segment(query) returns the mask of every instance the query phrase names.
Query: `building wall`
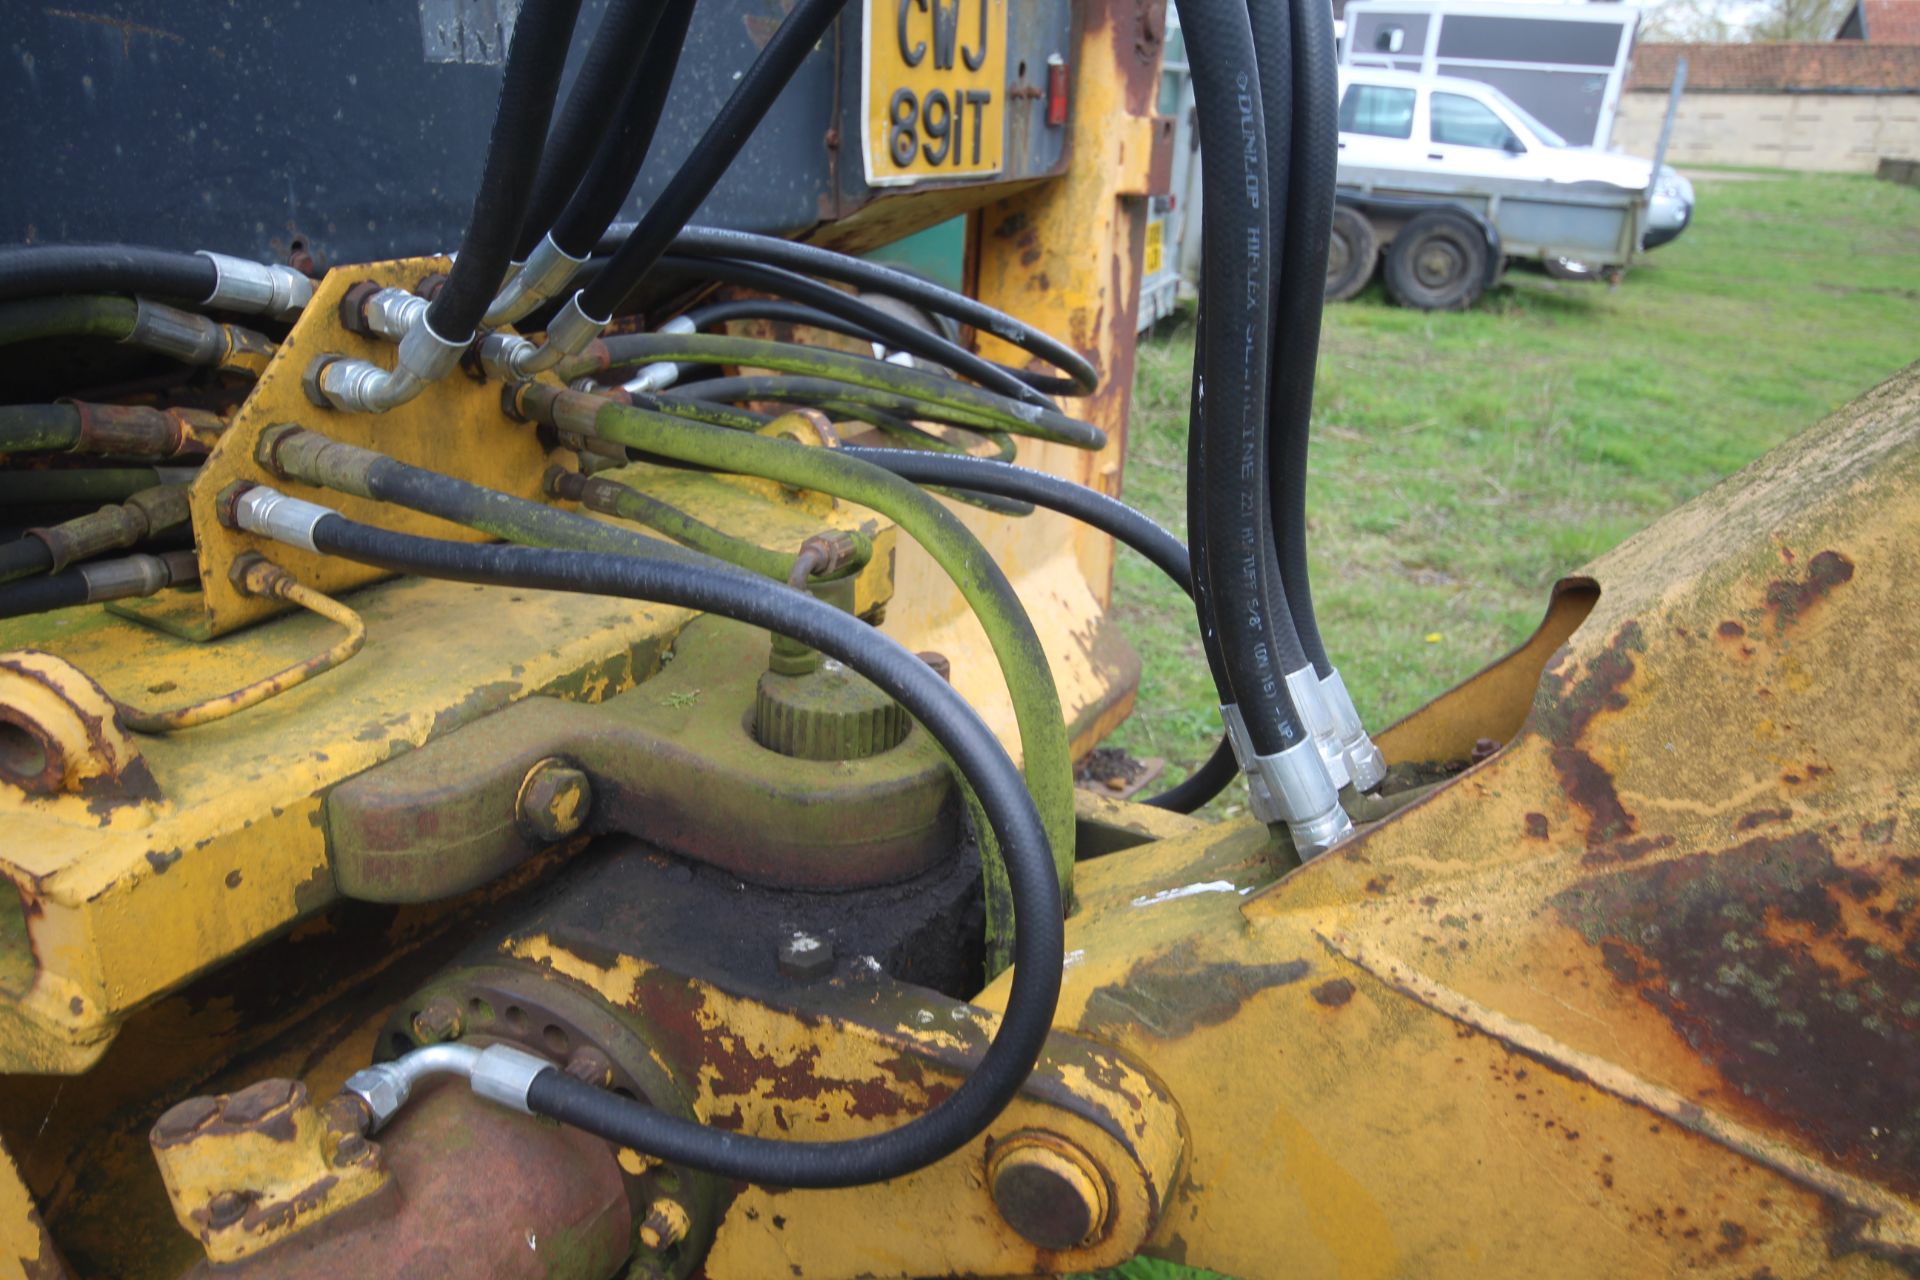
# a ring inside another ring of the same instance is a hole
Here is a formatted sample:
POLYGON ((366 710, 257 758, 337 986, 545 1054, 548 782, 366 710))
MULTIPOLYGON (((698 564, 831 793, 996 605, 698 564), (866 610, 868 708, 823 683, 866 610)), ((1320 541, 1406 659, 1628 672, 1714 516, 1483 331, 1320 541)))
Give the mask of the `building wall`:
MULTIPOLYGON (((1821 171, 1872 172, 1881 157, 1920 159, 1920 93, 1820 93, 1690 92, 1683 95, 1667 157, 1670 164, 1759 166, 1821 171)), ((1667 102, 1665 92, 1640 91, 1623 93, 1611 143, 1616 149, 1649 158, 1655 151, 1667 102)))

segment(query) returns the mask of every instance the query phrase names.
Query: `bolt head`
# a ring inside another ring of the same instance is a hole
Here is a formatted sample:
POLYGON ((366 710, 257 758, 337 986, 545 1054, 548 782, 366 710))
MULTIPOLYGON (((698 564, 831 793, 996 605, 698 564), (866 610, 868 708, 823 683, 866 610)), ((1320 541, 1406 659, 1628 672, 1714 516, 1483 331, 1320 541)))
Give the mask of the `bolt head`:
POLYGON ((781 944, 778 955, 778 969, 787 977, 799 980, 807 980, 823 976, 831 971, 834 961, 833 947, 826 939, 801 931, 795 931, 781 944))
POLYGON ((412 1018, 411 1027, 415 1037, 421 1044, 433 1044, 457 1039, 464 1031, 464 1021, 460 1008, 450 999, 444 996, 436 996, 412 1018))
POLYGON ((1079 1248, 1096 1240, 1107 1226, 1108 1202, 1105 1180, 1091 1158, 1076 1145, 1051 1134, 1025 1133, 997 1144, 990 1158, 988 1172, 991 1194, 1003 1220, 1027 1241, 1051 1251, 1079 1248))
POLYGON ((238 1221, 244 1216, 248 1203, 248 1197, 236 1191, 227 1190, 216 1193, 207 1203, 206 1212, 209 1226, 216 1229, 227 1227, 238 1221))
POLYGON ((224 1106, 224 1119, 230 1125, 243 1128, 257 1127, 270 1117, 303 1099, 305 1092, 304 1086, 293 1080, 269 1078, 252 1084, 230 1096, 224 1106))
POLYGON ((591 785, 586 773, 557 759, 547 759, 535 764, 523 781, 517 801, 517 818, 523 830, 535 841, 553 843, 573 835, 585 824, 591 805, 591 785))

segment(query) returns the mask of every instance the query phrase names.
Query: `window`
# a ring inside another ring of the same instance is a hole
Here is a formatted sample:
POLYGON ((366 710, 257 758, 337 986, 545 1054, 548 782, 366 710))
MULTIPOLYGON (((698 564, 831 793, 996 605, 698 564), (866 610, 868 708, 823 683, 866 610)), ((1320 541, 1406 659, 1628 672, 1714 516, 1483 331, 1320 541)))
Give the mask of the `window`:
POLYGON ((1455 94, 1435 92, 1431 100, 1431 134, 1433 143, 1500 149, 1520 149, 1519 140, 1491 109, 1473 99, 1455 94))
POLYGON ((1356 83, 1347 88, 1341 104, 1339 125, 1340 131, 1407 140, 1411 135, 1416 93, 1411 89, 1356 83))

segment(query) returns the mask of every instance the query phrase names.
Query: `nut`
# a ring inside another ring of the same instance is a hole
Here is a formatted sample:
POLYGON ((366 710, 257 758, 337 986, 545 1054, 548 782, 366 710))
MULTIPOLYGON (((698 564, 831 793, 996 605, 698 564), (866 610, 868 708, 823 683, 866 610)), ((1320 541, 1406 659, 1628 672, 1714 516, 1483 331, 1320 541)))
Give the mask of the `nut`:
POLYGON ((639 1229, 640 1242, 647 1248, 658 1251, 676 1244, 686 1237, 689 1227, 689 1215, 684 1207, 673 1199, 661 1198, 652 1202, 647 1215, 639 1229))
POLYGON ((1049 1250, 1067 1250, 1093 1243, 1106 1228, 1109 1210, 1106 1181, 1091 1158, 1076 1145, 1053 1134, 1026 1131, 995 1145, 989 1158, 988 1178, 994 1202, 1003 1220, 1027 1241, 1049 1250))
POLYGON ((790 978, 804 980, 820 977, 831 971, 834 961, 833 949, 829 941, 804 932, 795 931, 781 945, 778 956, 778 967, 781 973, 790 978))
POLYGON ((572 835, 584 825, 591 805, 591 785, 586 773, 556 758, 549 758, 536 763, 529 771, 523 781, 516 804, 516 818, 529 838, 542 843, 553 843, 572 835))
POLYGON ((433 1044, 457 1039, 464 1031, 464 1021, 459 1007, 446 996, 436 996, 412 1018, 411 1028, 416 1039, 422 1044, 433 1044))

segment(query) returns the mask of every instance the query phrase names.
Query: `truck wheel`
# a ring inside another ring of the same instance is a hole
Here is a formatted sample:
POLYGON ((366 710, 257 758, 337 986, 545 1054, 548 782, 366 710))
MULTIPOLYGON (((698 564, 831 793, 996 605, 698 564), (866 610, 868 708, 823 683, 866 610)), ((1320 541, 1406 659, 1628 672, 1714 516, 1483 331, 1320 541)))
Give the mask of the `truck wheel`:
POLYGON ((1483 233, 1470 219, 1458 213, 1436 210, 1417 215, 1403 227, 1387 251, 1383 276, 1390 296, 1403 305, 1423 310, 1461 310, 1471 305, 1483 292, 1489 250, 1483 233))
POLYGON ((1336 205, 1332 220, 1325 297, 1328 301, 1345 301, 1357 295, 1371 280, 1378 258, 1378 238, 1370 222, 1363 214, 1347 205, 1336 205))

